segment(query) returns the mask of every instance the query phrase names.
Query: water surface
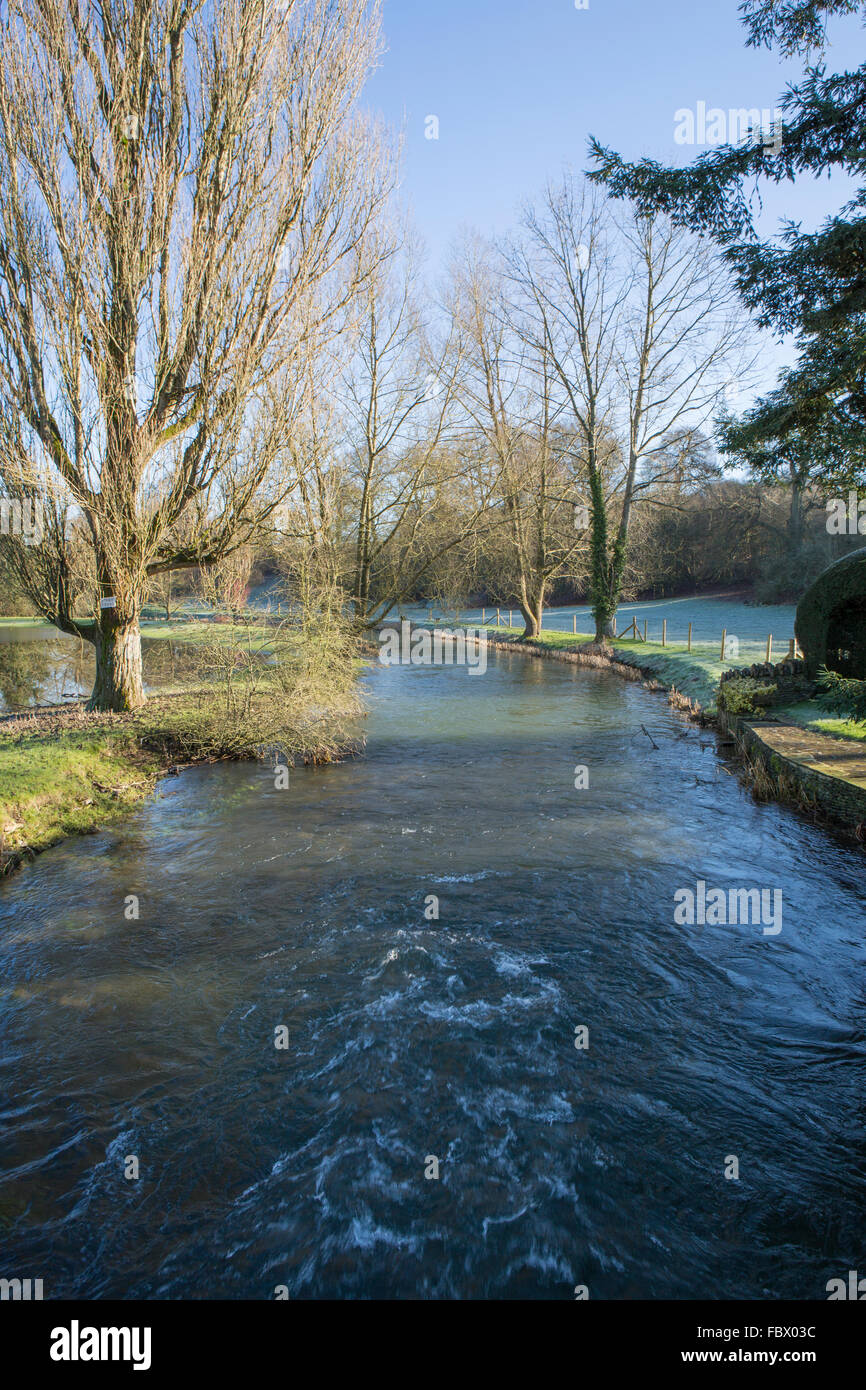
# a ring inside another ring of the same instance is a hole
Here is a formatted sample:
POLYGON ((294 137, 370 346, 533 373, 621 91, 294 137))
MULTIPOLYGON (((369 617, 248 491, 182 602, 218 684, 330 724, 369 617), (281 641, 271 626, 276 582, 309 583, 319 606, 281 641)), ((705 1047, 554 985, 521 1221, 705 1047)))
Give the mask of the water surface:
POLYGON ((0 1004, 3 1274, 44 1278, 46 1297, 270 1298, 280 1284, 294 1297, 572 1298, 579 1283, 595 1298, 826 1298, 825 1283, 866 1262, 865 860, 784 808, 756 806, 720 758, 715 739, 688 726, 660 698, 605 672, 499 654, 483 677, 450 668, 373 670, 367 756, 338 766, 295 771, 282 791, 266 767, 226 764, 184 772, 118 829, 57 847, 0 887, 0 1004), (673 893, 702 879, 718 887, 780 887, 785 908, 782 934, 767 938, 757 926, 676 926, 673 893), (141 1179, 124 1179, 126 1156, 139 1156, 141 1179), (724 1179, 727 1156, 739 1157, 740 1181, 724 1179), (124 918, 128 896, 140 898, 140 920, 124 918), (574 1049, 577 1026, 589 1027, 589 1050, 574 1049), (575 766, 589 768, 589 788, 575 790, 575 766), (289 1028, 288 1050, 274 1048, 277 1026, 289 1028), (439 920, 424 918, 431 894, 439 899, 439 920), (439 1158, 439 1180, 424 1178, 430 1156, 439 1158))

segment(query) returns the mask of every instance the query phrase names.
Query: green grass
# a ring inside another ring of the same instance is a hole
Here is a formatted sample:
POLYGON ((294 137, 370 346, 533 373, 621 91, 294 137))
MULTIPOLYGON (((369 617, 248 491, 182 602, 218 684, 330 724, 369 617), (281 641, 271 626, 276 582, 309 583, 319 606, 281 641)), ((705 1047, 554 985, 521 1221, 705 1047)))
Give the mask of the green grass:
POLYGON ((214 625, 209 623, 192 621, 186 622, 173 622, 167 623, 163 620, 146 620, 141 622, 140 629, 142 638, 159 640, 164 639, 193 643, 201 640, 208 635, 214 633, 214 625))
MULTIPOLYGON (((14 869, 22 860, 74 834, 91 833, 123 815, 152 792, 158 779, 174 765, 222 759, 261 759, 264 750, 277 748, 290 760, 325 762, 343 755, 356 745, 319 718, 308 714, 292 700, 283 701, 284 688, 264 678, 247 700, 227 710, 224 690, 209 684, 151 696, 142 710, 125 714, 89 714, 81 705, 14 715, 0 720, 0 876, 14 869)), ((359 658, 350 660, 349 669, 354 678, 363 664, 359 658)))
POLYGON ((773 707, 772 713, 777 714, 809 730, 834 737, 862 742, 866 742, 866 724, 860 723, 829 715, 817 701, 807 701, 794 705, 773 707))
MULTIPOLYGON (((237 637, 238 633, 245 635, 251 630, 259 641, 264 641, 268 630, 266 623, 249 629, 246 624, 220 624, 194 619, 186 621, 166 621, 157 617, 145 617, 140 624, 141 636, 148 639, 167 639, 183 642, 196 642, 207 636, 218 632, 237 637)), ((24 617, 23 616, 0 617, 0 635, 4 629, 14 632, 23 628, 52 628, 52 624, 37 616, 24 617)))
POLYGON ((26 627, 49 627, 53 626, 40 616, 10 616, 8 617, 0 617, 0 632, 4 629, 10 629, 14 630, 26 627))
POLYGON ((252 721, 247 745, 225 747, 212 715, 214 692, 185 690, 178 697, 162 694, 151 698, 143 710, 129 714, 88 714, 80 707, 30 715, 25 713, 0 722, 0 874, 15 866, 26 853, 37 853, 73 834, 90 833, 125 813, 152 791, 156 781, 174 762, 203 760, 225 756, 254 756, 256 731, 252 721))
POLYGON ((158 778, 174 763, 256 755, 258 748, 254 711, 243 739, 226 744, 224 731, 214 716, 213 691, 185 691, 177 696, 162 694, 152 697, 142 711, 128 714, 87 714, 79 707, 32 715, 24 714, 0 722, 0 874, 14 868, 27 853, 38 853, 72 834, 90 833, 124 814, 151 792, 158 778))
POLYGON ((137 739, 120 723, 63 728, 59 717, 53 722, 14 720, 0 727, 0 874, 15 866, 26 852, 38 853, 70 835, 88 833, 120 816, 151 791, 163 763, 156 754, 144 750, 137 739))
POLYGON ((266 624, 256 625, 203 622, 168 623, 156 621, 141 623, 140 631, 143 639, 154 640, 172 640, 176 642, 197 645, 208 639, 222 643, 232 642, 252 651, 265 650, 273 637, 273 629, 266 624))

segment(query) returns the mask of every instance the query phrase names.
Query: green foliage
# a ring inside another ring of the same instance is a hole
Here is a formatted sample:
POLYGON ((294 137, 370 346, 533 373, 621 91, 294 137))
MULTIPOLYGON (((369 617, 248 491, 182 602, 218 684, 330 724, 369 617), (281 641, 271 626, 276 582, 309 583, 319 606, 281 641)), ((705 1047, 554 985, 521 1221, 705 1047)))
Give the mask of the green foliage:
POLYGON ((596 470, 590 475, 591 515, 591 570, 590 593, 591 604, 598 627, 603 631, 616 612, 618 589, 612 593, 612 582, 614 578, 608 554, 608 519, 602 478, 596 470))
POLYGON ((786 55, 822 49, 824 45, 826 19, 833 15, 855 14, 864 10, 863 0, 745 0, 740 9, 749 32, 748 45, 755 47, 777 47, 786 55))
MULTIPOLYGON (((854 70, 829 75, 822 65, 808 68, 801 83, 789 87, 781 98, 783 132, 781 141, 749 141, 708 150, 686 169, 670 169, 648 159, 631 165, 593 139, 589 147, 597 166, 589 177, 605 184, 613 196, 631 198, 644 213, 667 213, 676 222, 713 238, 723 250, 742 297, 762 327, 795 337, 799 360, 781 375, 778 386, 737 422, 728 422, 725 446, 738 461, 747 460, 765 480, 779 459, 818 478, 856 485, 866 474, 866 225, 862 151, 866 145, 866 64, 854 70), (788 222, 778 240, 764 243, 757 235, 749 190, 753 180, 792 182, 799 176, 830 175, 834 171, 861 183, 854 199, 812 234, 788 222)), ((866 11, 864 0, 747 0, 741 9, 750 44, 777 47, 785 54, 825 50, 827 18, 866 11)))
POLYGON ((14 867, 23 854, 39 852, 71 834, 90 833, 128 811, 153 787, 158 768, 157 759, 141 749, 133 733, 117 717, 87 717, 79 710, 61 710, 44 718, 23 715, 0 726, 0 876, 14 867))
POLYGON ((866 723, 866 681, 843 677, 838 673, 823 667, 819 670, 818 683, 823 693, 819 698, 819 704, 832 712, 846 716, 856 723, 866 723))
POLYGON ((752 677, 734 677, 721 683, 717 705, 731 715, 755 715, 773 703, 777 693, 776 685, 763 683, 752 677))
POLYGON ((180 761, 211 757, 279 756, 290 762, 298 760, 329 761, 355 740, 354 724, 361 708, 357 693, 357 642, 343 616, 334 606, 312 603, 285 620, 265 624, 260 613, 246 608, 235 614, 216 608, 216 623, 198 625, 195 642, 188 644, 187 694, 182 704, 153 710, 149 704, 138 719, 143 744, 172 753, 180 761))

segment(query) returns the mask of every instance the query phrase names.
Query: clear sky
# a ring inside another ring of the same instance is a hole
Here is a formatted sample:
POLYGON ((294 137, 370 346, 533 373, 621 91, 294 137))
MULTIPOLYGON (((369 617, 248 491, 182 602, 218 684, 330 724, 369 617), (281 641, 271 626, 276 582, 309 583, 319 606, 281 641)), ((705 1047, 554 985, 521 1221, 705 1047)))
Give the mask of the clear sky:
MULTIPOLYGON (((687 108, 775 108, 786 81, 802 73, 801 60, 782 62, 776 52, 747 48, 736 0, 589 0, 589 9, 576 9, 575 0, 384 0, 387 53, 368 89, 368 103, 405 132, 404 188, 435 271, 462 225, 490 234, 504 233, 514 222, 521 203, 569 164, 577 171, 587 168, 586 141, 590 132, 631 159, 645 154, 669 163, 689 163, 703 148, 675 143, 675 112, 687 108), (439 119, 439 140, 425 139, 425 123, 431 114, 439 119)), ((783 215, 816 225, 845 199, 846 184, 806 179, 797 184, 766 188, 761 228, 769 234, 783 215)), ((835 71, 859 65, 866 55, 866 33, 853 17, 833 24, 827 62, 835 71)))

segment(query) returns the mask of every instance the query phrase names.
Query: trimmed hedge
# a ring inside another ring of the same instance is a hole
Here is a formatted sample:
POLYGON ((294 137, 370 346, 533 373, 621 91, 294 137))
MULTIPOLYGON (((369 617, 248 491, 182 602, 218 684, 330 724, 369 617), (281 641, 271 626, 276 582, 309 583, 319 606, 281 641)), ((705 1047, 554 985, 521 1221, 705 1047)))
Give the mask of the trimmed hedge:
POLYGON ((825 569, 806 592, 798 605, 795 622, 795 632, 806 661, 809 675, 816 678, 820 667, 826 667, 828 653, 828 632, 832 615, 839 607, 852 600, 866 600, 866 547, 853 552, 825 569))

